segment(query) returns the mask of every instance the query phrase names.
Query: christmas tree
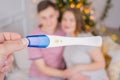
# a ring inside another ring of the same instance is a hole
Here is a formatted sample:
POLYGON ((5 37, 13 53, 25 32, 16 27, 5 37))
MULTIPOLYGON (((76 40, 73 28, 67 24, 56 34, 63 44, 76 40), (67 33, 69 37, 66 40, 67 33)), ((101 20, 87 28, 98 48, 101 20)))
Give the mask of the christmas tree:
MULTIPOLYGON (((83 16, 83 18, 85 21, 85 26, 86 30, 90 30, 95 26, 94 15, 93 17, 94 11, 94 10, 90 8, 91 2, 88 2, 88 0, 57 0, 57 5, 59 9, 61 14, 62 14, 62 13, 65 9, 69 7, 74 8, 79 8, 83 16)), ((61 17, 60 16, 60 18, 61 18, 61 17)))

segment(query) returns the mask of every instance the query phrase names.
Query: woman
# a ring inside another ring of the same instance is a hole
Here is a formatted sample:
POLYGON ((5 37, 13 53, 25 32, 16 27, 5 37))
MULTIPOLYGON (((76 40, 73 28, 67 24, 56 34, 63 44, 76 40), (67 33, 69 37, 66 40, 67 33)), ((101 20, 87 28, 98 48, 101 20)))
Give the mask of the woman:
MULTIPOLYGON (((68 70, 66 71, 71 72, 77 72, 81 73, 90 77, 90 80, 108 80, 105 69, 104 70, 105 66, 105 61, 103 56, 101 52, 99 47, 83 46, 69 46, 65 48, 64 55, 64 57, 68 70)), ((75 8, 70 8, 66 10, 63 15, 62 20, 62 29, 63 29, 65 33, 66 31, 67 36, 74 37, 93 36, 89 33, 85 33, 84 24, 84 19, 83 21, 82 16, 79 9, 75 8)))

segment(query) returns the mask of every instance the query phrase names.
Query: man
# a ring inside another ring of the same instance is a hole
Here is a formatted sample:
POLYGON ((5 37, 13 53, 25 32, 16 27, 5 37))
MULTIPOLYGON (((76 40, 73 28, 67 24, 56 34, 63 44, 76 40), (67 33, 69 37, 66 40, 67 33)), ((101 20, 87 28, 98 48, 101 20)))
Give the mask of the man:
POLYGON ((5 73, 8 71, 9 71, 10 67, 11 68, 13 60, 13 54, 12 53, 16 51, 20 50, 24 48, 28 45, 28 40, 26 39, 21 38, 21 36, 19 34, 11 32, 3 32, 1 33, 0 34, 0 80, 3 80, 4 78, 5 73))
MULTIPOLYGON (((45 49, 33 48, 29 48, 29 57, 31 61, 32 59, 32 63, 29 74, 29 80, 62 80, 67 78, 68 80, 70 77, 74 77, 75 79, 75 80, 79 80, 77 79, 76 78, 79 78, 75 76, 78 74, 76 73, 67 73, 67 71, 65 70, 63 70, 65 66, 64 64, 63 55, 63 49, 65 48, 61 47, 56 47, 58 48, 49 48, 45 49)), ((38 27, 34 30, 33 31, 31 35, 38 35, 42 34, 57 35, 64 36, 64 34, 61 30, 58 24, 59 11, 58 10, 55 4, 48 0, 44 0, 38 4, 37 9, 40 22, 40 26, 38 27)), ((84 80, 82 79, 87 80, 85 77, 87 76, 79 75, 77 75, 81 77, 79 79, 84 80)))

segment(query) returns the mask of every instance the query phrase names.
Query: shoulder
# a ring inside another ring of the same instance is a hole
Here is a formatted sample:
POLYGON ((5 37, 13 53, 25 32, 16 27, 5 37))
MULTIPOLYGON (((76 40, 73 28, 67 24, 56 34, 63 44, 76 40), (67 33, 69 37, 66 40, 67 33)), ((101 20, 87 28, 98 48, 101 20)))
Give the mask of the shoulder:
POLYGON ((41 33, 41 28, 39 27, 35 27, 31 33, 29 34, 32 35, 36 35, 41 33))
POLYGON ((78 37, 88 37, 93 36, 90 32, 88 33, 83 32, 79 34, 78 37))
POLYGON ((60 28, 62 27, 58 27, 57 32, 57 34, 61 36, 65 36, 65 32, 60 28))
MULTIPOLYGON (((92 46, 84 46, 85 48, 88 52, 93 51, 97 49, 98 49, 98 47, 92 46)), ((83 33, 79 34, 79 37, 92 37, 93 36, 89 31, 88 33, 82 32, 83 33)))

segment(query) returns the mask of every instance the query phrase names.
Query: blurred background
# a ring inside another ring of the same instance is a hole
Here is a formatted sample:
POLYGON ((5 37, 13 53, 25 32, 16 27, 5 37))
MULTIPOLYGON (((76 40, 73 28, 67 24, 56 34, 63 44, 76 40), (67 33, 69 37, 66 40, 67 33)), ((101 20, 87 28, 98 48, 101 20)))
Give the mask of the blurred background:
MULTIPOLYGON (((94 27, 99 31, 95 31, 101 35, 106 35, 114 37, 119 38, 120 26, 120 15, 119 17, 120 9, 119 10, 120 1, 118 0, 50 0, 56 3, 62 12, 67 6, 80 8, 83 14, 83 18, 85 19, 86 23, 86 29, 89 30, 94 27)), ((12 31, 17 32, 24 36, 28 35, 31 31, 32 29, 38 25, 37 22, 36 6, 39 1, 42 1, 40 0, 0 0, 0 32, 5 31, 12 31)), ((120 42, 118 39, 114 41, 120 42)))
MULTIPOLYGON (((90 31, 94 35, 99 35, 103 37, 103 43, 102 50, 106 60, 108 70, 110 65, 111 67, 113 64, 117 65, 113 68, 119 72, 116 73, 120 73, 120 58, 119 60, 120 54, 120 13, 119 15, 120 11, 119 4, 120 6, 120 0, 50 0, 57 4, 57 5, 60 10, 61 15, 63 10, 69 6, 73 8, 75 7, 79 8, 83 15, 86 25, 86 30, 90 31)), ((16 32, 20 33, 23 37, 27 36, 33 29, 33 28, 38 26, 38 22, 36 8, 37 4, 42 0, 0 0, 0 32, 6 31, 5 32, 9 31, 12 32, 16 32)), ((15 63, 14 65, 18 67, 13 69, 15 69, 16 70, 11 73, 14 73, 6 76, 8 76, 7 80, 26 80, 25 75, 26 73, 27 75, 27 70, 29 67, 30 62, 27 59, 27 50, 24 50, 16 53, 22 53, 20 54, 15 54, 15 63), (24 76, 22 75, 20 74, 24 74, 24 76), (19 79, 17 78, 20 77, 19 79)), ((116 76, 114 75, 113 75, 114 77, 116 76)), ((61 17, 60 18, 61 20, 61 17)))

